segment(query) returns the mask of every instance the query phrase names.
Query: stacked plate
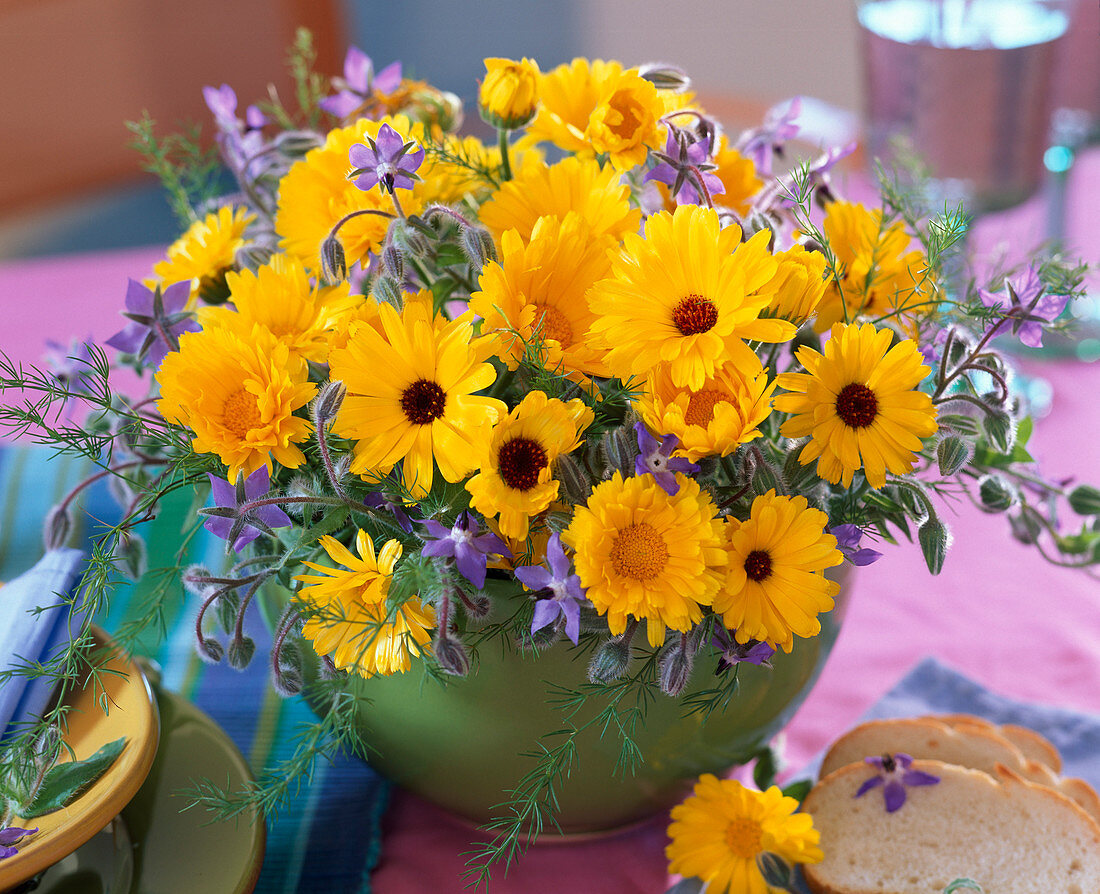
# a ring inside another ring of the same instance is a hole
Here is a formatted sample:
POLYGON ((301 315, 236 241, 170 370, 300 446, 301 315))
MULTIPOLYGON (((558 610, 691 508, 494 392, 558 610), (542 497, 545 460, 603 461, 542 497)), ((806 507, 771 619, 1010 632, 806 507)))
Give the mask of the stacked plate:
POLYGON ((262 817, 214 824, 201 808, 185 810, 189 802, 178 793, 204 778, 237 790, 253 778, 239 750, 210 718, 180 697, 157 688, 137 664, 121 655, 101 632, 96 632, 102 646, 111 655, 98 681, 70 694, 66 742, 78 761, 89 757, 106 744, 125 736, 126 746, 107 772, 67 807, 26 822, 16 819, 13 825, 38 827, 39 832, 21 841, 17 855, 0 861, 0 892, 48 894, 77 891, 101 891, 105 894, 188 894, 248 894, 255 887, 264 855, 265 832, 262 817))

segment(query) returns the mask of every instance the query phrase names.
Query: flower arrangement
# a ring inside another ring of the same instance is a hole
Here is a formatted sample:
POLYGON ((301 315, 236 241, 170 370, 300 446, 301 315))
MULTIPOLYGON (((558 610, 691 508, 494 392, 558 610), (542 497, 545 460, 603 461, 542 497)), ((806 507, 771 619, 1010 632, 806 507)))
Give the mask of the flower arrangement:
MULTIPOLYGON (((829 175, 849 146, 789 167, 783 147, 798 130, 797 100, 742 135, 727 133, 697 102, 679 69, 579 59, 545 73, 531 60, 488 59, 477 103, 496 140, 461 135, 458 99, 349 50, 342 77, 329 82, 310 70, 308 39, 300 39, 294 61, 299 107, 291 110, 277 95, 240 115, 232 88, 207 88, 218 158, 186 135, 159 139, 148 119, 131 126, 150 168, 161 176, 186 229, 156 267, 128 285, 123 328, 102 347, 89 345, 67 376, 3 366, 2 384, 41 396, 2 411, 6 427, 94 458, 117 485, 124 517, 100 542, 86 579, 91 616, 106 604, 115 574, 138 547, 134 529, 174 489, 195 495, 189 522, 226 541, 226 568, 187 567, 178 577, 198 601, 197 648, 208 661, 247 665, 255 652, 241 619, 262 586, 279 583, 294 595, 275 627, 271 667, 278 692, 338 691, 346 678, 413 673, 442 681, 476 672, 479 642, 539 653, 561 639, 589 656, 592 684, 612 686, 648 655, 631 687, 675 698, 686 690, 702 649, 718 651, 720 684, 704 700, 709 711, 734 695, 738 663, 763 665, 819 631, 839 592, 830 570, 878 560, 875 542, 915 538, 933 574, 941 569, 951 539, 936 498, 967 498, 1008 517, 1012 533, 1057 562, 1084 566, 1098 559, 1100 492, 1041 478, 1025 449, 1030 425, 1000 342, 1036 344, 1080 286, 1082 270, 1053 256, 976 284, 951 263, 968 223, 960 209, 928 216, 915 189, 883 176, 881 208, 844 201, 829 175), (135 368, 150 387, 140 398, 112 391, 107 376, 116 364, 135 368), (71 424, 50 413, 73 398, 92 414, 71 424), (1066 503, 1087 522, 1071 535, 1058 524, 1066 503), (495 603, 487 579, 509 583, 507 605, 495 603), (219 195, 218 160, 238 187, 219 195)), ((781 855, 813 855, 816 843, 777 792, 740 805, 776 828, 781 855)), ((353 714, 331 699, 305 755, 355 743, 353 714)), ((528 812, 486 854, 487 863, 524 845, 528 812)), ((271 807, 291 784, 276 775, 242 796, 271 807)), ((47 521, 47 546, 65 541, 71 494, 47 521)), ((696 793, 704 802, 727 784, 705 777, 696 793)), ((197 796, 231 812, 228 794, 207 789, 197 796)), ((696 819, 688 805, 674 815, 686 830, 696 819)), ((532 797, 550 817, 551 791, 532 797)))

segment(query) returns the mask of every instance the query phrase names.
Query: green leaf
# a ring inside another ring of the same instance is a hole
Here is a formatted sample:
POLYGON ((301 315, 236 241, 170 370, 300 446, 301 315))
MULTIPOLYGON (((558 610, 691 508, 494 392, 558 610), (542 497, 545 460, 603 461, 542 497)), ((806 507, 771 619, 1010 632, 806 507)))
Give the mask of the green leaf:
POLYGON ((935 516, 930 516, 920 527, 918 531, 918 540, 928 568, 933 575, 939 574, 943 566, 949 542, 949 535, 946 526, 935 516))
POLYGON ((757 754, 753 772, 753 779, 760 791, 764 791, 775 783, 775 778, 777 771, 777 764, 774 752, 770 747, 766 747, 757 754))
POLYGON ((793 798, 799 802, 803 801, 808 794, 812 787, 812 781, 808 779, 797 780, 782 788, 782 792, 785 796, 793 798))
POLYGON ((1013 420, 1008 414, 1002 411, 995 411, 986 415, 983 421, 983 425, 987 438, 993 447, 1003 453, 1010 453, 1014 442, 1013 420))
POLYGON ((1091 516, 1100 515, 1100 489, 1087 485, 1080 485, 1070 492, 1068 500, 1073 511, 1080 515, 1091 516))
POLYGON ((461 247, 452 243, 445 243, 440 245, 437 251, 436 256, 437 263, 442 267, 454 265, 464 265, 469 263, 469 260, 461 247))
POLYGON ((19 811, 21 816, 28 819, 56 811, 67 805, 100 777, 114 762, 125 746, 126 738, 122 737, 105 745, 86 760, 57 764, 48 771, 33 801, 19 811))

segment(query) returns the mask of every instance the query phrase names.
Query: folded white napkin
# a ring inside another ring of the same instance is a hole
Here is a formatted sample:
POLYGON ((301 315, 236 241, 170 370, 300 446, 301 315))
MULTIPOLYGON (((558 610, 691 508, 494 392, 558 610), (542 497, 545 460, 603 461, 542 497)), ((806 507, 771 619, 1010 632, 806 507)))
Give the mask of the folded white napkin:
MULTIPOLYGON (((0 588, 0 670, 46 661, 57 654, 69 639, 74 627, 80 621, 79 612, 72 612, 64 603, 81 576, 85 556, 80 550, 64 548, 49 551, 30 569, 0 588)), ((34 721, 47 707, 53 688, 53 681, 48 678, 17 675, 0 682, 0 740, 13 735, 18 725, 34 721)))

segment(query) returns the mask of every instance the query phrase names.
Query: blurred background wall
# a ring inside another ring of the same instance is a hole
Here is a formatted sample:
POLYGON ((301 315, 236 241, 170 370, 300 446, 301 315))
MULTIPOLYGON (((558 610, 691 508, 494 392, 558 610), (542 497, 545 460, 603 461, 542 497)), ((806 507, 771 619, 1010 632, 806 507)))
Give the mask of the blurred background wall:
MULTIPOLYGON (((817 97, 840 110, 859 111, 862 91, 854 0, 664 0, 476 0, 190 0, 185 5, 163 0, 0 0, 0 258, 169 241, 176 230, 156 187, 140 171, 122 122, 147 111, 167 129, 187 120, 206 122, 201 86, 231 83, 243 104, 263 96, 267 81, 280 83, 286 49, 298 24, 308 25, 317 33, 320 71, 338 74, 345 45, 356 42, 381 66, 400 58, 407 73, 430 80, 472 102, 484 55, 531 56, 546 70, 577 55, 619 59, 629 64, 658 60, 680 64, 690 72, 707 106, 733 125, 750 123, 772 102, 797 94, 817 97)), ((1100 113, 1100 3, 1079 0, 1074 23, 1059 56, 1056 102, 1100 113)))

